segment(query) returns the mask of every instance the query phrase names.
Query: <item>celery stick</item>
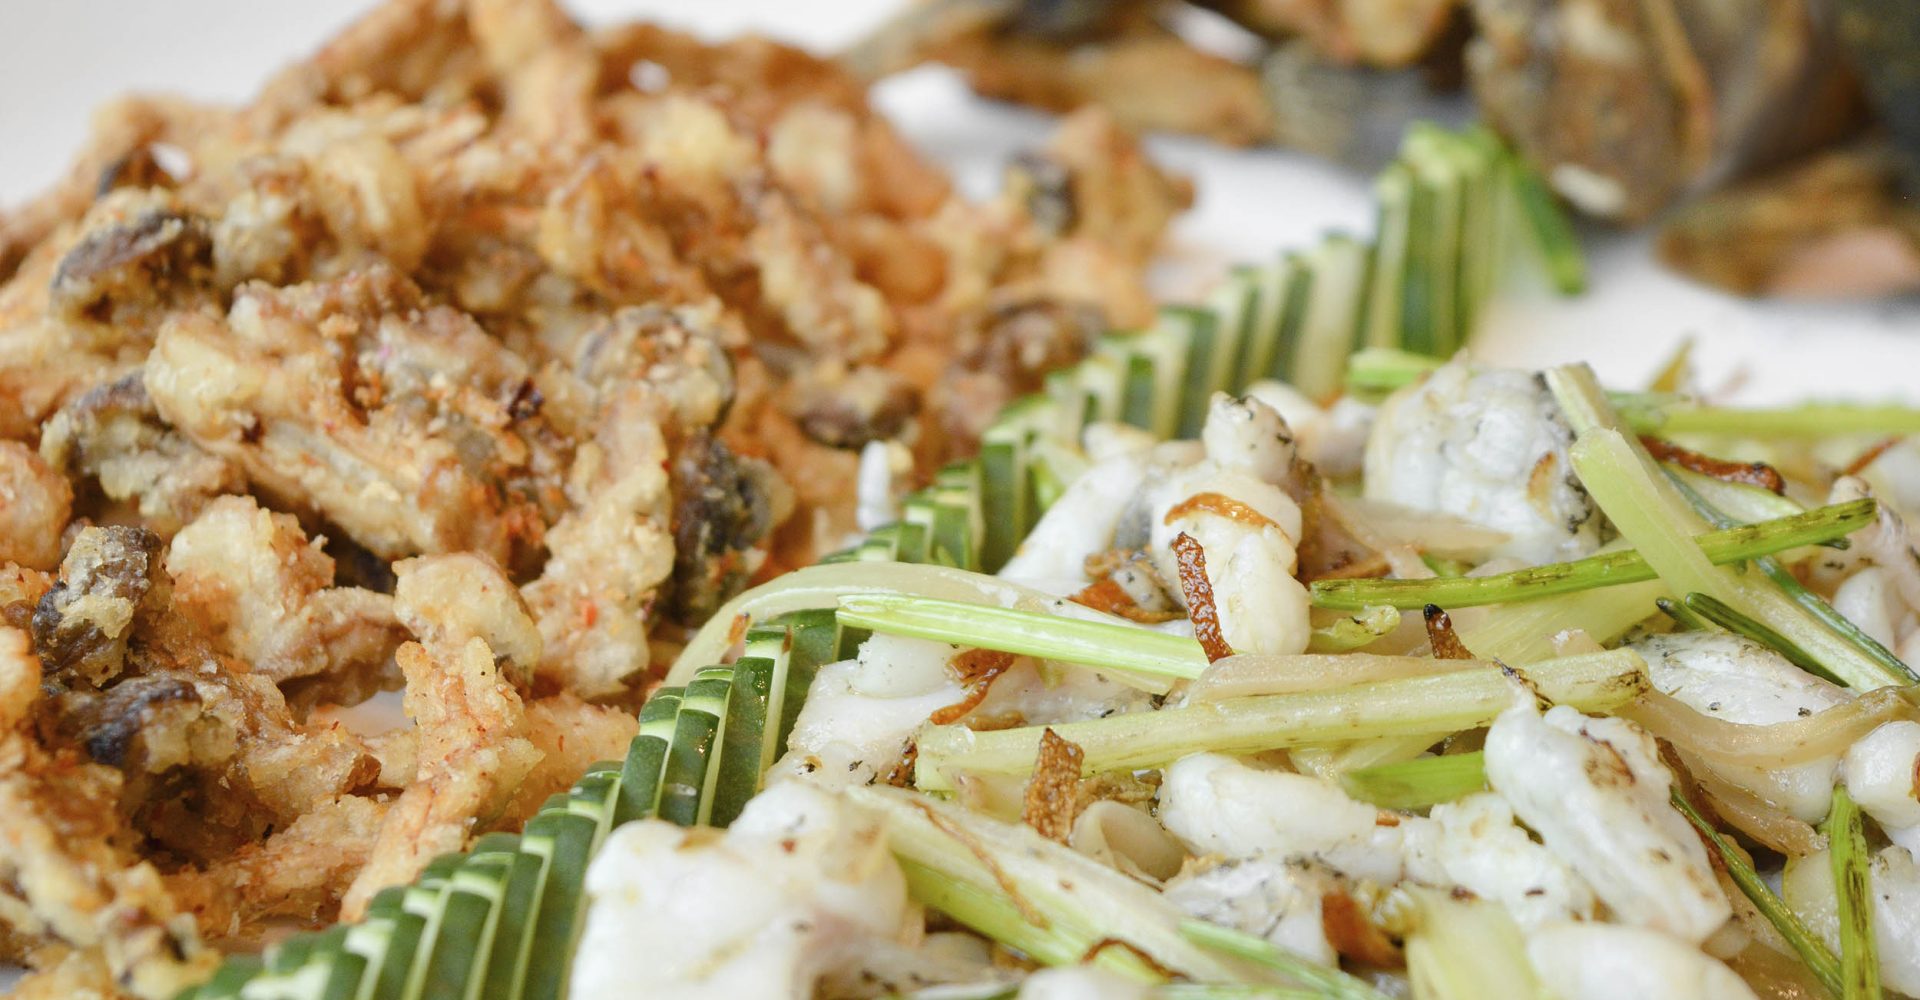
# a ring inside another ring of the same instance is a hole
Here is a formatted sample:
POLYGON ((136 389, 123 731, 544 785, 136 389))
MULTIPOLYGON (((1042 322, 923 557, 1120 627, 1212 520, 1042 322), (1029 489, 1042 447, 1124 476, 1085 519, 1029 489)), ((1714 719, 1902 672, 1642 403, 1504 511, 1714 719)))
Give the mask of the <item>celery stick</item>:
POLYGON ((1920 408, 1906 406, 1845 403, 1810 403, 1778 408, 1747 408, 1675 405, 1660 408, 1657 429, 1664 434, 1701 433, 1763 439, 1786 437, 1823 437, 1850 434, 1899 434, 1920 433, 1920 408))
POLYGON ((1264 939, 1238 930, 1199 920, 1187 920, 1180 925, 1180 932, 1194 942, 1253 963, 1270 968, 1295 981, 1312 988, 1312 995, 1338 1000, 1386 1000, 1385 996, 1363 981, 1335 967, 1324 966, 1301 958, 1264 939))
MULTIPOLYGON (((1834 609, 1826 600, 1807 588, 1773 555, 1754 559, 1754 565, 1790 599, 1814 618, 1831 629, 1863 655, 1910 683, 1920 684, 1920 677, 1906 663, 1849 619, 1834 609)), ((1700 515, 1719 527, 1727 527, 1737 523, 1725 510, 1708 499, 1711 490, 1703 493, 1692 481, 1668 467, 1667 472, 1682 494, 1700 515)), ((1827 544, 1845 547, 1845 538, 1827 544)))
POLYGON ((1348 360, 1345 379, 1348 391, 1363 392, 1390 392, 1411 383, 1444 364, 1442 359, 1386 347, 1370 347, 1354 353, 1348 360))
POLYGON ((1365 606, 1356 614, 1342 618, 1327 625, 1314 628, 1309 637, 1308 653, 1338 653, 1360 648, 1395 630, 1401 620, 1398 609, 1388 606, 1365 606))
POLYGON ((1029 827, 996 820, 914 792, 882 785, 841 790, 852 803, 885 817, 890 848, 905 869, 914 898, 949 915, 990 938, 1016 948, 1046 965, 1073 965, 1087 960, 1144 983, 1162 981, 1168 973, 1203 982, 1281 983, 1281 978, 1260 966, 1215 952, 1190 941, 1180 930, 1187 917, 1153 889, 1085 855, 1040 836, 1029 827), (1126 947, 1095 947, 1106 941, 1123 941, 1126 947))
POLYGON ((1830 628, 1792 598, 1768 582, 1713 565, 1692 538, 1710 527, 1632 438, 1615 429, 1618 419, 1586 366, 1565 366, 1548 371, 1547 380, 1578 437, 1569 455, 1583 485, 1620 532, 1644 556, 1668 586, 1678 593, 1701 592, 1756 621, 1765 622, 1836 677, 1859 689, 1908 684, 1908 679, 1830 628))
POLYGON ((1483 752, 1473 752, 1434 756, 1355 770, 1339 777, 1341 786, 1352 797, 1384 808, 1413 810, 1455 800, 1487 787, 1483 752))
POLYGON ((1465 645, 1477 655, 1515 665, 1531 663, 1557 656, 1552 637, 1562 632, 1578 628, 1602 644, 1610 642, 1653 613, 1655 599, 1668 594, 1665 584, 1656 580, 1574 593, 1492 609, 1490 616, 1478 624, 1459 627, 1458 634, 1465 645))
POLYGON ((838 616, 843 624, 883 633, 915 637, 1106 668, 1189 679, 1198 677, 1208 664, 1206 654, 1194 639, 1136 626, 1114 624, 978 604, 902 595, 867 594, 842 597, 838 616))
MULTIPOLYGON (((1432 734, 1432 738, 1489 724, 1516 697, 1513 682, 1499 669, 1478 669, 1304 693, 1250 697, 1052 725, 1057 735, 1083 748, 1085 773, 1163 767, 1188 754, 1209 751, 1236 754, 1386 736, 1432 734)), ((1044 727, 1034 726, 984 732, 951 725, 923 727, 918 737, 917 784, 922 790, 947 791, 959 772, 1022 774, 1030 772, 1044 727)), ((1632 651, 1618 650, 1541 662, 1525 671, 1543 697, 1590 712, 1609 710, 1639 695, 1647 686, 1644 664, 1632 651)))
POLYGON ((1821 830, 1829 839, 1840 926, 1842 997, 1846 1000, 1877 1000, 1881 995, 1874 923, 1874 903, 1871 890, 1870 855, 1863 831, 1860 810, 1842 784, 1835 787, 1830 813, 1821 830))
MULTIPOLYGON (((1447 577, 1419 580, 1371 579, 1316 580, 1310 591, 1316 606, 1333 609, 1357 609, 1379 604, 1405 609, 1435 604, 1448 609, 1525 600, 1657 578, 1654 568, 1636 551, 1630 549, 1594 555, 1580 560, 1536 566, 1486 577, 1447 577)), ((1694 540, 1712 563, 1725 564, 1846 536, 1873 521, 1877 504, 1866 498, 1750 525, 1737 525, 1703 533, 1694 540)))

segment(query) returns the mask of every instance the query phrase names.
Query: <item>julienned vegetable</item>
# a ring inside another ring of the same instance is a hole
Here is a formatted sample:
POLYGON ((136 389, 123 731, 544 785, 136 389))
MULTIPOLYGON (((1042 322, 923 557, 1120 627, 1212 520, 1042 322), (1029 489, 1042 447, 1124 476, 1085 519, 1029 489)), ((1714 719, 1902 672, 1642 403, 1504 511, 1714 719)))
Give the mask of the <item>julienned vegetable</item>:
MULTIPOLYGON (((926 791, 950 790, 961 773, 1022 774, 1030 770, 1044 727, 1082 748, 1085 773, 1160 767, 1189 754, 1204 752, 1244 754, 1304 745, 1418 733, 1439 736, 1486 725, 1513 701, 1515 677, 1510 670, 1487 668, 1306 693, 1239 698, 1053 726, 976 731, 957 725, 926 727, 917 738, 916 785, 926 791)), ((1628 650, 1542 661, 1526 669, 1524 679, 1550 701, 1600 713, 1629 702, 1647 687, 1643 662, 1628 650)))
MULTIPOLYGON (((1530 600, 1592 588, 1657 579, 1656 571, 1640 553, 1631 549, 1597 555, 1582 560, 1538 566, 1485 577, 1453 577, 1425 580, 1360 579, 1315 581, 1311 589, 1316 606, 1353 610, 1381 604, 1406 609, 1433 604, 1448 608, 1530 600)), ((1728 527, 1699 534, 1694 540, 1708 560, 1716 564, 1732 563, 1797 547, 1840 539, 1873 521, 1876 505, 1869 499, 1824 507, 1756 524, 1728 527)))

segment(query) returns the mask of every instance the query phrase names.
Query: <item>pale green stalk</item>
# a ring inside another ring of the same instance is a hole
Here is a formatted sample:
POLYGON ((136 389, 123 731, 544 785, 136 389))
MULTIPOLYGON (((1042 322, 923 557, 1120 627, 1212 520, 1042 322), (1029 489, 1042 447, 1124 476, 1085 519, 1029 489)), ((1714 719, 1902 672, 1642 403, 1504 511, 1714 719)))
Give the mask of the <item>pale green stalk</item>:
POLYGON ((1199 920, 1189 920, 1181 923, 1180 930, 1189 939, 1204 946, 1272 970, 1311 989, 1312 995, 1334 1000, 1386 1000, 1385 996, 1361 980, 1335 967, 1325 966, 1302 958, 1264 939, 1238 930, 1199 920))
POLYGON ((1542 991, 1527 955, 1524 938, 1505 907, 1494 901, 1459 899, 1437 889, 1408 885, 1398 891, 1396 900, 1409 908, 1405 953, 1413 994, 1423 1000, 1477 1000, 1538 997, 1542 991))
POLYGON ((1453 801, 1488 787, 1482 751, 1432 756, 1355 770, 1342 775, 1339 780, 1342 787, 1353 798, 1388 809, 1413 810, 1453 801))
MULTIPOLYGON (((1239 754, 1389 736, 1431 735, 1429 743, 1447 734, 1487 725, 1515 699, 1515 684, 1502 670, 1489 668, 1292 694, 1246 697, 1050 726, 1058 736, 1082 747, 1085 773, 1163 767, 1187 755, 1206 751, 1239 754)), ((917 786, 928 791, 949 791, 959 773, 1029 774, 1045 726, 979 732, 959 725, 923 727, 917 739, 917 786)), ((1524 671, 1543 697, 1588 712, 1603 712, 1629 701, 1647 688, 1644 664, 1632 651, 1616 650, 1538 663, 1524 671)))
POLYGON ((1144 983, 1163 981, 1167 972, 1197 981, 1284 984, 1284 980, 1258 966, 1197 945, 1180 930, 1188 917, 1151 888, 1087 856, 1041 836, 1027 826, 1003 822, 915 792, 884 786, 846 788, 838 794, 885 819, 889 846, 902 865, 914 898, 983 934, 1049 965, 1072 965, 1087 960, 1144 983), (1124 947, 1094 948, 1105 941, 1125 941, 1124 947))
POLYGON ((1879 1000, 1881 995, 1870 868, 1871 856, 1865 838, 1860 811, 1843 784, 1835 787, 1830 814, 1821 829, 1829 839, 1831 864, 1838 904, 1842 1000, 1879 1000))
POLYGON ((1195 639, 1138 626, 1114 624, 1040 612, 897 594, 861 594, 842 597, 838 615, 843 624, 880 632, 1132 672, 1188 679, 1197 678, 1209 664, 1205 653, 1195 639))
MULTIPOLYGON (((1653 566, 1634 549, 1602 553, 1579 560, 1535 566, 1490 576, 1423 579, 1341 579, 1317 581, 1310 587, 1314 604, 1331 609, 1357 609, 1373 606, 1420 608, 1430 603, 1447 609, 1531 600, 1565 593, 1657 579, 1653 566)), ((1712 564, 1725 564, 1843 537, 1873 521, 1877 505, 1869 498, 1820 508, 1754 524, 1741 524, 1704 532, 1693 539, 1712 564)))
POLYGON ((1571 451, 1571 460, 1585 488, 1623 536, 1646 558, 1669 588, 1678 593, 1702 592, 1752 619, 1765 622, 1848 685, 1863 689, 1906 683, 1906 679, 1859 650, 1758 574, 1743 574, 1712 564, 1693 538, 1712 529, 1658 469, 1637 442, 1616 430, 1617 419, 1586 366, 1566 366, 1548 371, 1547 379, 1578 437, 1571 451))

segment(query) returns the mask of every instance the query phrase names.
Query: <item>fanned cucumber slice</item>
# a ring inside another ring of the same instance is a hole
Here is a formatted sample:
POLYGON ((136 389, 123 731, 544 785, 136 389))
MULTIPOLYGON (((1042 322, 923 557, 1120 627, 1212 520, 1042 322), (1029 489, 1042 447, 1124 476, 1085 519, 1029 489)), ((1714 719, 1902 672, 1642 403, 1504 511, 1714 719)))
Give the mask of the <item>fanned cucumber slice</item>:
POLYGON ((976 462, 963 462, 949 465, 936 474, 935 481, 926 493, 933 505, 931 532, 935 562, 970 570, 979 568, 979 546, 984 524, 980 503, 980 471, 976 462))
MULTIPOLYGON (((1175 435, 1184 438, 1196 437, 1205 418, 1211 394, 1215 389, 1224 385, 1224 381, 1215 381, 1218 360, 1238 347, 1231 337, 1219 327, 1218 316, 1198 307, 1162 307, 1160 324, 1164 329, 1178 327, 1183 331, 1174 335, 1185 342, 1186 350, 1180 360, 1175 420, 1175 435)), ((1230 281, 1221 291, 1232 290, 1230 281)), ((1229 318, 1237 324, 1237 316, 1229 318)))
POLYGON ((344 925, 337 925, 322 932, 294 935, 268 950, 264 970, 242 986, 238 995, 244 1000, 344 1000, 353 996, 365 961, 344 951, 343 944, 349 928, 344 925))
POLYGON ((1189 355, 1204 361, 1207 373, 1203 396, 1197 403, 1189 401, 1189 408, 1200 416, 1193 433, 1198 435, 1214 391, 1241 391, 1248 381, 1241 363, 1252 335, 1259 294, 1255 278, 1246 268, 1235 268, 1209 299, 1206 309, 1210 313, 1214 342, 1203 357, 1192 351, 1189 355))
MULTIPOLYGON (((440 928, 446 912, 447 889, 465 854, 450 853, 439 857, 430 862, 419 880, 402 894, 402 918, 414 916, 419 918, 420 924, 400 996, 404 1000, 420 1000, 425 994, 426 975, 441 941, 440 928)), ((376 990, 376 998, 383 998, 387 995, 376 990)))
POLYGON ((239 1000, 246 985, 265 971, 264 964, 260 957, 249 955, 238 955, 228 958, 209 980, 192 993, 193 1000, 239 1000))
POLYGON ((654 815, 658 804, 667 752, 673 734, 682 688, 662 688, 643 705, 639 714, 639 731, 631 743, 622 764, 622 779, 619 799, 616 804, 615 823, 619 824, 654 815))
POLYGON ((658 817, 683 826, 695 825, 699 820, 702 797, 706 787, 708 771, 731 683, 731 670, 724 667, 701 668, 688 684, 678 709, 674 733, 667 753, 658 808, 658 817))
POLYGON ((533 943, 524 995, 529 998, 565 998, 566 986, 587 900, 584 888, 585 869, 610 829, 619 787, 618 772, 604 769, 582 778, 567 796, 565 808, 554 816, 559 823, 550 872, 533 927, 533 943))
POLYGON ((1411 210, 1413 179, 1411 172, 1404 164, 1397 162, 1386 167, 1374 183, 1377 212, 1375 266, 1368 293, 1369 300, 1366 345, 1372 347, 1397 348, 1403 343, 1404 297, 1409 274, 1411 210))
MULTIPOLYGON (((568 809, 568 797, 563 794, 551 796, 523 828, 518 851, 508 873, 495 945, 490 954, 481 993, 484 1000, 513 1000, 534 995, 525 990, 532 966, 536 927, 550 878, 584 877, 584 859, 576 869, 559 870, 554 866, 560 847, 569 842, 570 830, 578 821, 568 809)), ((677 705, 677 692, 668 698, 677 705)))
POLYGON ((1511 159, 1510 188, 1516 201, 1518 218, 1522 229, 1531 237, 1528 241, 1538 255, 1555 289, 1563 294, 1572 295, 1584 291, 1586 284, 1586 264, 1571 224, 1543 179, 1532 168, 1511 159))
POLYGON ((720 734, 719 760, 713 769, 717 774, 706 819, 709 824, 722 827, 729 825, 759 789, 763 772, 772 762, 768 713, 777 665, 774 657, 784 658, 788 629, 758 629, 749 632, 747 654, 733 664, 726 719, 720 734), (774 656, 756 655, 756 638, 770 633, 778 637, 774 656))
POLYGON ((1410 237, 1424 245, 1422 275, 1429 327, 1427 352, 1435 356, 1450 356, 1464 340, 1458 299, 1463 229, 1464 182, 1462 167, 1438 129, 1415 129, 1407 135, 1403 157, 1428 203, 1425 229, 1414 228, 1410 237))
POLYGON ((1309 398, 1323 402, 1337 395, 1342 385, 1346 360, 1351 353, 1359 312, 1359 301, 1367 268, 1367 249, 1362 243, 1344 234, 1333 234, 1314 250, 1308 262, 1313 271, 1313 285, 1307 297, 1297 351, 1293 361, 1292 384, 1309 398))
POLYGON ((983 532, 980 549, 981 571, 996 572, 1008 561, 1038 517, 1031 472, 1031 453, 1034 440, 1059 434, 1063 424, 1060 402, 1051 396, 1035 394, 1014 401, 983 435, 979 463, 983 532))
POLYGON ((1267 373, 1272 377, 1294 385, 1308 313, 1314 290, 1315 275, 1311 260, 1304 254, 1288 253, 1281 263, 1285 279, 1285 293, 1283 297, 1272 369, 1267 373))
POLYGON ((845 629, 839 623, 834 609, 815 609, 788 613, 774 622, 792 629, 783 668, 776 673, 774 690, 777 704, 769 702, 769 719, 777 719, 777 727, 769 726, 775 737, 768 750, 766 760, 770 765, 784 751, 808 690, 821 666, 854 656, 858 641, 864 640, 866 634, 863 630, 845 629))
POLYGON ((511 835, 491 835, 482 838, 449 878, 432 956, 424 974, 422 996, 434 1000, 474 1000, 478 997, 491 952, 519 838, 511 835))

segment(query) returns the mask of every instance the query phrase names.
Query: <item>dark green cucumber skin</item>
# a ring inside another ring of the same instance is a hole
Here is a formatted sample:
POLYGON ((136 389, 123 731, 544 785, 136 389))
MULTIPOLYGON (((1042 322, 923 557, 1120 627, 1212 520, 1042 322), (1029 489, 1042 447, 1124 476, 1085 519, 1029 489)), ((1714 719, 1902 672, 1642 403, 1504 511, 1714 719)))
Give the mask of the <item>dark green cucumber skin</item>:
POLYGON ((444 900, 439 939, 425 974, 422 997, 466 1000, 474 994, 478 979, 483 974, 494 939, 500 899, 491 899, 474 889, 462 885, 462 876, 481 876, 504 887, 518 844, 518 837, 506 836, 512 843, 505 851, 499 850, 503 842, 496 840, 484 848, 479 842, 450 881, 444 900))
MULTIPOLYGON (((710 825, 725 827, 730 824, 744 808, 747 801, 757 792, 761 775, 772 762, 762 760, 775 666, 774 660, 763 657, 746 657, 734 662, 733 687, 728 698, 728 717, 720 739, 718 767, 719 774, 709 818, 710 825)), ((790 633, 781 628, 782 643, 790 642, 790 633)))
POLYGON ((1211 376, 1213 368, 1213 353, 1226 338, 1212 314, 1192 307, 1169 307, 1162 312, 1175 312, 1187 326, 1186 372, 1183 380, 1176 435, 1182 438, 1193 438, 1198 436, 1205 419, 1214 385, 1211 376))
POLYGON ((534 998, 564 998, 575 946, 580 934, 587 901, 584 884, 585 868, 610 830, 614 804, 618 794, 619 773, 611 763, 589 771, 569 794, 571 816, 588 822, 588 827, 571 824, 562 832, 563 840, 556 844, 555 869, 570 877, 549 879, 535 923, 533 960, 530 964, 526 996, 534 998))

